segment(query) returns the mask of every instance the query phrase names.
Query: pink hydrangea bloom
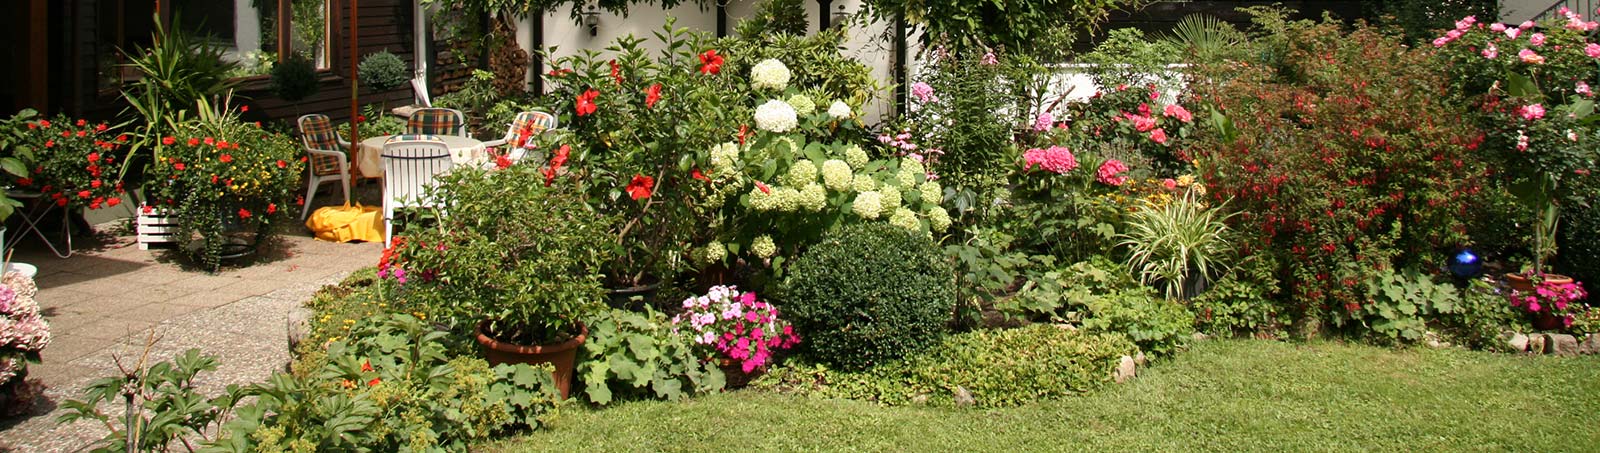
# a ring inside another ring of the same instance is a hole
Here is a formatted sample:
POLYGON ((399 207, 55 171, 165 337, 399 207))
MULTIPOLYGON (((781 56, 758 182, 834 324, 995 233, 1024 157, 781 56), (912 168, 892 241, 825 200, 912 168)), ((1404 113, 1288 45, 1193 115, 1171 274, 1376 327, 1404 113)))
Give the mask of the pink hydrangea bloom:
POLYGON ((1545 62, 1545 58, 1539 55, 1531 49, 1523 49, 1519 51, 1518 56, 1522 62, 1532 64, 1541 64, 1545 62))
POLYGON ((1546 111, 1542 104, 1532 104, 1517 108, 1517 113, 1525 120, 1531 121, 1543 118, 1546 113, 1546 111))
POLYGON ((1130 178, 1120 175, 1130 169, 1118 159, 1107 159, 1099 168, 1097 172, 1096 179, 1100 183, 1112 186, 1120 186, 1128 181, 1130 178))
POLYGON ((1079 165, 1071 151, 1064 147, 1052 146, 1046 149, 1031 149, 1024 152, 1025 170, 1031 170, 1034 165, 1039 165, 1042 169, 1058 174, 1063 174, 1076 169, 1079 165))
POLYGON ((1054 122, 1054 116, 1049 112, 1042 112, 1036 116, 1033 126, 1033 131, 1040 132, 1048 130, 1054 122))
POLYGON ((911 95, 918 99, 922 104, 938 102, 938 99, 934 92, 934 89, 928 84, 921 82, 916 82, 911 87, 911 95))
POLYGON ((1186 123, 1191 122, 1193 118, 1191 113, 1181 106, 1176 104, 1169 104, 1164 109, 1163 116, 1172 117, 1186 123))

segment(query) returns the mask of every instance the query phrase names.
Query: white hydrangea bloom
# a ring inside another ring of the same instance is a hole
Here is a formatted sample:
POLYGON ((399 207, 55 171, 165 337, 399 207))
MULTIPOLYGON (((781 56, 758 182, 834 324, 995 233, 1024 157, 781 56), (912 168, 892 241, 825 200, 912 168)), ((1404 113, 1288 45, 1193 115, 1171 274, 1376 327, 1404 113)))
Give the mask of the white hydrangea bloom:
POLYGON ((704 263, 715 263, 723 261, 727 255, 726 247, 721 242, 713 241, 703 247, 700 254, 704 263))
POLYGON ((740 155, 740 149, 738 144, 732 142, 712 147, 710 158, 713 166, 714 173, 720 175, 732 173, 736 165, 740 155))
POLYGON ((796 110, 799 115, 809 115, 813 113, 817 107, 814 101, 809 96, 802 94, 796 94, 788 99, 787 102, 789 104, 796 110))
POLYGON ((786 175, 785 184, 793 186, 803 186, 816 181, 818 169, 810 159, 800 159, 793 163, 790 167, 786 175))
POLYGON ((777 210, 784 212, 794 212, 799 211, 802 206, 801 194, 798 190, 790 187, 773 188, 773 195, 777 200, 778 205, 777 210))
POLYGON ((878 185, 875 179, 867 175, 859 174, 854 176, 852 183, 852 188, 857 192, 862 192, 873 191, 877 189, 878 185))
POLYGON ((921 193, 921 201, 926 204, 935 205, 942 203, 942 195, 943 193, 941 185, 936 181, 928 181, 921 184, 918 189, 921 193))
POLYGON ((803 187, 800 191, 800 204, 806 211, 817 212, 823 210, 827 204, 827 191, 823 186, 815 182, 811 182, 803 187))
POLYGON ((918 178, 924 178, 927 172, 926 168, 920 160, 908 157, 907 157, 902 159, 900 167, 903 171, 907 171, 918 175, 918 178))
POLYGON ((836 191, 842 192, 849 189, 853 179, 853 175, 851 169, 848 164, 841 160, 833 159, 824 162, 821 169, 823 181, 827 188, 836 191))
POLYGON ((795 109, 787 103, 777 100, 769 100, 768 102, 758 107, 754 114, 754 121, 759 129, 776 133, 786 133, 798 126, 798 118, 795 109))
POLYGON ((902 205, 902 192, 895 186, 883 185, 878 191, 881 197, 881 203, 883 206, 883 214, 887 215, 902 205))
POLYGON ((945 232, 950 226, 952 222, 946 210, 941 207, 935 206, 927 209, 927 217, 932 230, 938 232, 945 232))
POLYGON ((828 109, 829 115, 837 119, 846 119, 854 116, 853 110, 849 105, 842 101, 834 101, 828 109))
POLYGON ((910 188, 914 188, 924 175, 919 173, 914 172, 910 169, 902 167, 896 175, 896 181, 901 187, 910 188))
POLYGON ((851 168, 859 170, 863 168, 868 163, 869 159, 867 154, 859 145, 851 145, 844 150, 845 160, 851 168))
POLYGON ((768 235, 763 235, 753 239, 750 249, 755 255, 761 258, 770 258, 776 255, 777 251, 777 247, 772 237, 768 235))
POLYGON ((768 59, 757 63, 751 70, 751 84, 753 88, 781 90, 785 88, 790 81, 791 73, 785 64, 775 59, 768 59))
POLYGON ((889 218, 889 224, 901 227, 913 232, 917 232, 921 230, 921 225, 917 218, 916 214, 910 210, 902 207, 893 210, 892 214, 889 218))
POLYGON ((866 219, 876 219, 882 214, 882 199, 880 193, 873 191, 865 191, 858 194, 852 205, 852 209, 855 214, 866 219))
POLYGON ((779 210, 781 206, 778 190, 770 188, 765 192, 758 187, 751 190, 749 194, 748 201, 749 207, 758 211, 772 211, 779 210))

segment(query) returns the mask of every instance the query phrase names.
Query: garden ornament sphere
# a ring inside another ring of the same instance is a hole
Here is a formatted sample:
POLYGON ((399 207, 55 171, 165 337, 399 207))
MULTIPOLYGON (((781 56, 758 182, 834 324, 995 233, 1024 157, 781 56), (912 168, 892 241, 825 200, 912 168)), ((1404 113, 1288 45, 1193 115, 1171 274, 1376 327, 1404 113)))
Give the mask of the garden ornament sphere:
POLYGON ((1470 278, 1478 276, 1481 273, 1483 265, 1481 258, 1474 253, 1469 249, 1464 249, 1451 258, 1449 262, 1449 268, 1454 275, 1463 278, 1470 278))

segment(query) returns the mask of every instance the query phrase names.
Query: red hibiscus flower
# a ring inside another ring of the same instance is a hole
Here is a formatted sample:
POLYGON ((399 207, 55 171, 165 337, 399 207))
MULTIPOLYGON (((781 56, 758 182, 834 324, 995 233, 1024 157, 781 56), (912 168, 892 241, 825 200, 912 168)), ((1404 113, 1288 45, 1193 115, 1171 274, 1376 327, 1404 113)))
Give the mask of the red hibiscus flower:
POLYGON ((647 108, 652 108, 660 100, 661 96, 662 85, 659 82, 649 87, 646 92, 647 95, 645 100, 647 108))
POLYGON ((769 187, 765 184, 759 181, 754 181, 754 183, 760 191, 761 190, 764 194, 770 194, 771 192, 769 187))
POLYGON ((230 154, 223 154, 219 157, 219 161, 223 162, 224 163, 230 163, 234 160, 230 154))
POLYGON ((246 209, 242 208, 238 211, 240 219, 247 219, 252 216, 251 212, 246 209))
POLYGON ((609 62, 610 65, 611 75, 614 80, 616 84, 621 85, 623 81, 620 70, 620 65, 614 59, 609 62))
POLYGON ((549 165, 542 171, 546 179, 545 183, 547 187, 551 186, 559 170, 568 160, 570 152, 570 145, 562 145, 555 154, 549 161, 549 165))
POLYGON ((626 189, 632 199, 637 200, 648 198, 652 195, 654 181, 652 177, 636 174, 627 186, 626 189))
POLYGON ((691 177, 697 180, 709 182, 711 180, 706 176, 705 176, 699 168, 694 168, 691 173, 691 177))
POLYGON ((724 58, 716 53, 716 49, 711 49, 699 55, 702 65, 699 70, 701 74, 711 75, 715 75, 720 72, 720 68, 724 63, 724 58))
POLYGON ((368 381, 367 385, 370 387, 375 386, 381 383, 381 379, 379 378, 373 378, 372 380, 368 381))
POLYGON ((599 95, 598 91, 592 89, 588 89, 576 98, 576 114, 581 117, 595 113, 598 108, 594 101, 599 95))

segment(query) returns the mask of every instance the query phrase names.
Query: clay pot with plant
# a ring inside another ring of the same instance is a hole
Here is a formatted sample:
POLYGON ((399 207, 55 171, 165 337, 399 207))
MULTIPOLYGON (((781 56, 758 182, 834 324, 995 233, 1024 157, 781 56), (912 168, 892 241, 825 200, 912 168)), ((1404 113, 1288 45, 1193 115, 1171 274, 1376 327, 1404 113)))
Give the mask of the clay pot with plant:
POLYGON ((436 206, 424 209, 420 216, 437 220, 433 225, 419 225, 397 230, 394 247, 380 265, 380 276, 398 287, 396 305, 430 314, 429 318, 475 336, 490 363, 552 363, 558 388, 565 397, 570 389, 576 350, 585 340, 587 331, 581 321, 603 309, 605 297, 599 264, 609 261, 605 219, 584 208, 577 193, 564 185, 546 186, 542 167, 518 164, 502 170, 460 168, 443 177, 431 194, 436 206))

